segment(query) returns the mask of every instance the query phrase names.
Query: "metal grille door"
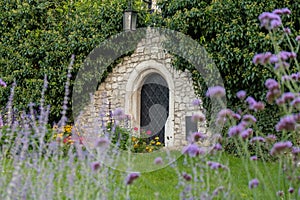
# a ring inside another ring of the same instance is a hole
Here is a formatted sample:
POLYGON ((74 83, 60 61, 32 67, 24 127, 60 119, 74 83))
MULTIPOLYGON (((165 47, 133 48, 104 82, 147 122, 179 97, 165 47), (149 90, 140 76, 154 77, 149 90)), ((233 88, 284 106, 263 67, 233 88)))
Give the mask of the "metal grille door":
POLYGON ((141 107, 140 120, 141 130, 147 131, 151 131, 151 136, 149 140, 153 139, 158 136, 161 143, 164 143, 165 126, 169 113, 169 91, 168 86, 166 82, 163 77, 155 73, 148 76, 145 81, 142 87, 141 94, 141 107))

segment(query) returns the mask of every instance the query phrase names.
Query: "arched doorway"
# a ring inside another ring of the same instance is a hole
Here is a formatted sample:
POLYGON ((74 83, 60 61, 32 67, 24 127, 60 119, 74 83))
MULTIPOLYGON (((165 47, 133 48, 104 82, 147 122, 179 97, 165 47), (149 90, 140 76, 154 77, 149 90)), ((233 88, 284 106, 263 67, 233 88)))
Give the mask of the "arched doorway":
POLYGON ((157 73, 151 73, 146 77, 141 89, 140 108, 140 126, 142 131, 151 131, 151 135, 149 139, 150 140, 154 139, 155 137, 159 137, 159 141, 164 144, 165 142, 165 127, 169 114, 169 90, 168 85, 166 81, 162 76, 157 73))

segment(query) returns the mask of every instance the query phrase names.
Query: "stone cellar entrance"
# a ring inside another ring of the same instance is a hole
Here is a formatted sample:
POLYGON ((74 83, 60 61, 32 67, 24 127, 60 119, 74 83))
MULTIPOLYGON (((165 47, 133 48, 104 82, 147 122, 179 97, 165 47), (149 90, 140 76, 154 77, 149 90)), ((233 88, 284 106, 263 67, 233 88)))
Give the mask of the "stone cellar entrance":
POLYGON ((165 126, 167 119, 169 115, 169 89, 167 83, 161 75, 154 73, 147 76, 143 85, 141 89, 141 94, 140 123, 141 131, 151 131, 151 137, 149 137, 149 141, 155 138, 155 137, 159 137, 159 141, 163 144, 166 142, 164 141, 165 135, 165 126))

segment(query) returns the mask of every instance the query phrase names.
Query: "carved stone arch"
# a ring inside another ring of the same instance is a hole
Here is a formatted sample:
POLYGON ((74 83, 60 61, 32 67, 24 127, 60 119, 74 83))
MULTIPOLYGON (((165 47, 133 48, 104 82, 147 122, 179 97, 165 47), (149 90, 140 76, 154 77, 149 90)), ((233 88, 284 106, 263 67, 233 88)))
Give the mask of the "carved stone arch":
POLYGON ((164 138, 165 146, 173 146, 174 144, 174 97, 174 87, 175 89, 172 73, 161 63, 154 60, 150 60, 139 63, 130 74, 126 85, 125 102, 125 112, 131 116, 132 124, 133 127, 138 127, 140 130, 140 124, 141 94, 141 90, 147 77, 150 75, 155 73, 160 75, 166 81, 169 91, 169 108, 168 117, 165 124, 165 131, 164 138))

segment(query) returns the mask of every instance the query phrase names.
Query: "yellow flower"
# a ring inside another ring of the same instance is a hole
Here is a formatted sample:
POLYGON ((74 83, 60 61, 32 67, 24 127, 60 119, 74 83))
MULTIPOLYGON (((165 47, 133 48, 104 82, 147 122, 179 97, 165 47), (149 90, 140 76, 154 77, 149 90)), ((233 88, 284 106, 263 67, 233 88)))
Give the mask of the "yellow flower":
POLYGON ((149 146, 146 146, 146 150, 149 150, 149 146))
POLYGON ((152 152, 152 151, 151 147, 148 151, 148 152, 152 152))
POLYGON ((162 144, 160 142, 156 142, 157 147, 158 146, 162 144))
POLYGON ((153 139, 158 140, 159 140, 159 137, 156 137, 153 139))
POLYGON ((137 141, 137 138, 133 137, 132 136, 132 140, 133 142, 137 141))
POLYGON ((151 144, 155 144, 155 140, 154 142, 152 139, 151 144))
POLYGON ((134 144, 134 148, 138 148, 139 145, 138 144, 134 144))
POLYGON ((70 125, 66 125, 64 128, 64 132, 71 133, 72 130, 72 126, 70 125))

